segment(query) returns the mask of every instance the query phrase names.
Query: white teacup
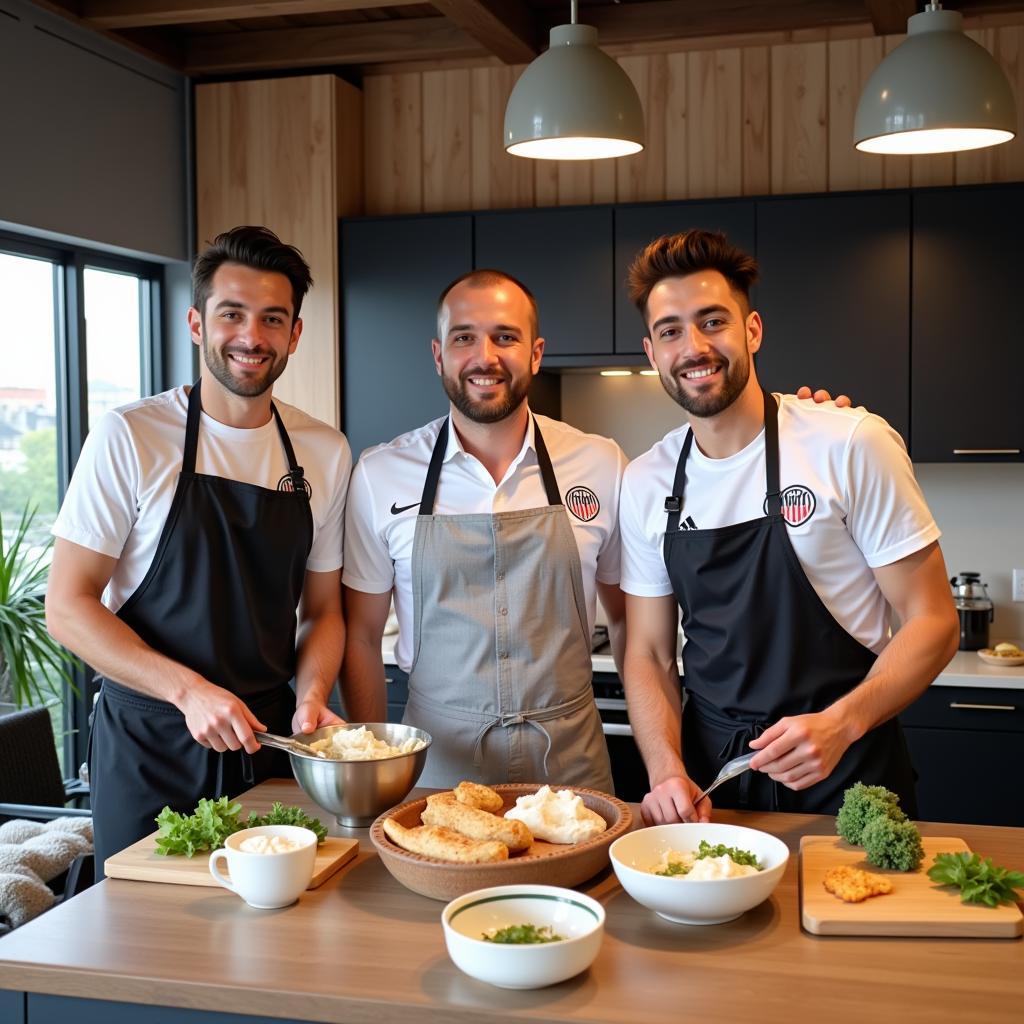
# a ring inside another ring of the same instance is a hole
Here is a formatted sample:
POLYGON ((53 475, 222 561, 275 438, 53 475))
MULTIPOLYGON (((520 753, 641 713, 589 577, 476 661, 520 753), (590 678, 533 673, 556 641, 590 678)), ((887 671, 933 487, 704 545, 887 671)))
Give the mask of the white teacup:
POLYGON ((241 830, 227 837, 224 848, 212 852, 209 859, 210 872, 217 882, 242 897, 249 906, 260 909, 273 909, 287 906, 295 902, 311 881, 316 857, 317 838, 315 833, 305 828, 287 825, 266 825, 241 830), (257 837, 280 837, 295 846, 280 852, 251 852, 242 848, 246 841, 257 837), (226 859, 230 876, 230 881, 219 872, 218 863, 226 859))

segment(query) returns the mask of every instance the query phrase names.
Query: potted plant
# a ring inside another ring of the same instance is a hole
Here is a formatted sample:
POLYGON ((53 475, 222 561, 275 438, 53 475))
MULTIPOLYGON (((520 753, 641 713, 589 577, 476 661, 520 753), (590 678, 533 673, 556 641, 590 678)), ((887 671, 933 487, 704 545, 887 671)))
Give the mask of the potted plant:
POLYGON ((17 527, 9 538, 5 532, 0 514, 0 703, 20 708, 26 705, 50 703, 63 700, 65 683, 77 693, 70 671, 79 661, 48 634, 45 622, 44 598, 53 541, 49 535, 39 539, 33 538, 30 533, 36 510, 26 508, 17 527))

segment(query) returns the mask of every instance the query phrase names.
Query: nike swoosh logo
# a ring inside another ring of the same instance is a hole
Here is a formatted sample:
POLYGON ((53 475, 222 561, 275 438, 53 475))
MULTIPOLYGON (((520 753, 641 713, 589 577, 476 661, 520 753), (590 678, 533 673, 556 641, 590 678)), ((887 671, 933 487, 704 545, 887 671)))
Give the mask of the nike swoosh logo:
POLYGON ((400 507, 393 503, 390 510, 392 515, 397 515, 420 504, 421 503, 417 501, 407 505, 400 507))

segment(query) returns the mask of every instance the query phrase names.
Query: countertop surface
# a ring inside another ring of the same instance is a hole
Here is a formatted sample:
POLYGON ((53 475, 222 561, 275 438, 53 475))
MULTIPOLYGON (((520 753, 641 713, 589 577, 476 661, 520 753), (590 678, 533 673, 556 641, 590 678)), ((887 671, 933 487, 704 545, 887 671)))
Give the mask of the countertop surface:
MULTIPOLYGON (((772 898, 729 924, 703 928, 670 924, 632 901, 609 869, 581 888, 600 901, 607 910, 606 934, 599 956, 589 971, 563 984, 532 991, 499 990, 463 975, 447 957, 440 919, 443 904, 409 892, 390 876, 369 843, 366 830, 334 830, 361 839, 359 856, 320 888, 306 893, 296 906, 279 911, 253 911, 227 890, 108 879, 0 940, 0 988, 302 1020, 389 1024, 478 1024, 500 1020, 621 1022, 630 1020, 715 1022, 823 1020, 837 1022, 974 1020, 1019 1022, 1024 991, 1024 944, 1018 940, 811 937, 800 929, 797 852, 801 835, 832 833, 834 819, 818 816, 722 812, 715 818, 752 826, 780 835, 794 853, 772 898)), ((969 846, 1008 866, 1024 868, 1024 829, 924 823, 924 834, 962 837, 969 846)), ((274 779, 240 798, 247 809, 266 810, 275 799, 299 804, 325 818, 291 781, 274 779)))
MULTIPOLYGON (((985 662, 973 651, 958 651, 932 685, 1024 690, 1024 666, 994 666, 985 662)), ((611 654, 594 654, 592 658, 593 672, 612 673, 616 671, 611 654)), ((394 634, 383 637, 382 651, 385 665, 396 665, 393 650, 398 636, 394 634)))

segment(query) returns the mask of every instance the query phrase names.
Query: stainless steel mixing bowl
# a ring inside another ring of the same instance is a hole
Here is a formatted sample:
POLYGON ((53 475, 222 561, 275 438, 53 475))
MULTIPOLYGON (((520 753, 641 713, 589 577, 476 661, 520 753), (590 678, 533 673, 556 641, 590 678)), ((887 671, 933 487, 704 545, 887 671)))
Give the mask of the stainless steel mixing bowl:
POLYGON ((332 736, 335 732, 363 725, 379 739, 395 746, 410 738, 420 738, 427 744, 417 751, 378 760, 356 761, 327 760, 297 753, 289 753, 292 770, 299 785, 316 804, 335 815, 339 824, 350 827, 367 827, 384 811, 402 801, 416 783, 424 767, 431 739, 425 731, 406 725, 387 723, 349 723, 345 726, 329 726, 307 734, 296 733, 292 738, 308 744, 332 736))

